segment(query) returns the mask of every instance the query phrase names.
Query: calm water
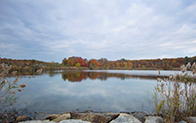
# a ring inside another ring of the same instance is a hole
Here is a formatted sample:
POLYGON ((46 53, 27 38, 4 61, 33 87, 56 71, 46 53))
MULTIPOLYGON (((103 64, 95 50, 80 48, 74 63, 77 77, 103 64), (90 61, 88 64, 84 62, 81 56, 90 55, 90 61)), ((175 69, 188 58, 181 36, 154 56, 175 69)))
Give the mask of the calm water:
MULTIPOLYGON (((153 89, 157 82, 156 79, 159 76, 157 71, 153 71, 131 70, 95 70, 91 71, 88 70, 84 71, 53 71, 45 73, 41 75, 37 75, 33 78, 31 78, 27 83, 28 76, 21 77, 19 84, 26 83, 27 87, 22 92, 18 92, 17 95, 19 97, 18 100, 17 108, 22 108, 26 107, 30 112, 47 112, 56 113, 72 111, 83 111, 88 110, 99 111, 110 111, 115 112, 126 111, 130 112, 135 111, 141 111, 142 109, 146 111, 152 111, 154 107, 153 108, 152 104, 149 105, 147 100, 151 99, 149 94, 152 93, 153 89)), ((172 73, 177 73, 177 71, 161 71, 161 76, 168 76, 172 73)))

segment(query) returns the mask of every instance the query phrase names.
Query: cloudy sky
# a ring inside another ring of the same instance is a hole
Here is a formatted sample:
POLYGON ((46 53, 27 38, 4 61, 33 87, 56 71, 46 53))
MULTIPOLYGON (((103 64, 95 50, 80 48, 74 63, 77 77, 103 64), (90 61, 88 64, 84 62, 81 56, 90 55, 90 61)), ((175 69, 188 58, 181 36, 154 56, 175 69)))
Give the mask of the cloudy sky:
POLYGON ((44 61, 54 61, 61 62, 63 58, 73 56, 80 56, 89 59, 94 58, 98 59, 103 57, 109 60, 115 60, 123 58, 130 59, 141 59, 164 58, 192 56, 196 54, 196 0, 57 0, 0 0, 0 53, 2 58, 27 59, 36 59, 44 61))

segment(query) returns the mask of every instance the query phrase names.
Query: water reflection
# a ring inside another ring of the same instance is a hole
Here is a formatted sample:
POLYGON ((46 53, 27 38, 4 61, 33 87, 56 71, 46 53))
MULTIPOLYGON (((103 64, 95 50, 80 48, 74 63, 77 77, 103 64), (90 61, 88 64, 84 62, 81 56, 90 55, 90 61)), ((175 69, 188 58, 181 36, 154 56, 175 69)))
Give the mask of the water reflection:
MULTIPOLYGON (((158 77, 162 78, 168 76, 171 71, 164 74, 166 76, 159 76, 157 71, 132 71, 120 70, 118 71, 114 70, 80 71, 69 70, 65 71, 50 71, 46 72, 41 75, 37 75, 29 80, 26 87, 22 93, 17 93, 18 99, 18 103, 17 108, 22 108, 26 106, 23 105, 25 101, 28 101, 28 105, 26 108, 31 112, 49 112, 56 113, 72 111, 78 110, 83 111, 90 109, 96 111, 109 111, 113 112, 128 111, 128 112, 135 111, 140 111, 143 103, 147 111, 151 111, 155 108, 152 105, 151 108, 146 100, 150 99, 148 93, 152 93, 154 87, 157 83, 156 79, 158 77)), ((22 76, 18 84, 24 83, 28 77, 22 76)))
MULTIPOLYGON (((92 80, 99 79, 102 81, 106 81, 109 78, 118 78, 122 80, 126 79, 135 78, 144 79, 155 80, 159 77, 161 78, 165 78, 168 76, 157 76, 153 75, 155 76, 143 75, 133 75, 121 73, 114 73, 102 72, 98 72, 82 71, 63 71, 62 73, 61 71, 62 78, 65 82, 67 80, 70 82, 81 82, 82 80, 86 80, 88 78, 92 80)), ((51 76, 55 76, 53 75, 58 74, 58 72, 56 72, 52 71, 54 72, 48 74, 51 76)))

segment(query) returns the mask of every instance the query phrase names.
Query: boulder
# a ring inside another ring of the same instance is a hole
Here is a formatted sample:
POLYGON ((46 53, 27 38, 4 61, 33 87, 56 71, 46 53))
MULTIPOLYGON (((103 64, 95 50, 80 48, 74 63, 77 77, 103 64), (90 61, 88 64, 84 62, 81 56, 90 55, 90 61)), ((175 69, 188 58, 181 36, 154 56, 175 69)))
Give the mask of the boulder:
POLYGON ((17 117, 16 121, 19 122, 32 120, 33 118, 29 116, 20 116, 18 117, 17 117))
POLYGON ((131 113, 131 114, 142 122, 146 121, 145 120, 145 118, 148 114, 147 113, 142 111, 143 112, 135 112, 131 113))
POLYGON ((59 122, 63 120, 70 119, 71 118, 71 114, 70 113, 67 113, 60 115, 56 118, 53 120, 51 121, 58 122, 59 122))
POLYGON ((72 113, 72 119, 78 119, 86 121, 92 121, 92 120, 95 115, 92 113, 72 113))
POLYGON ((73 120, 64 120, 58 123, 92 123, 90 122, 79 120, 75 120, 71 119, 73 120))
POLYGON ((118 117, 119 114, 113 113, 72 113, 72 119, 79 119, 85 121, 89 121, 93 123, 105 123, 109 122, 115 118, 118 117))
POLYGON ((50 121, 55 119, 60 115, 58 114, 53 114, 51 115, 50 115, 44 119, 49 120, 50 120, 50 121))
POLYGON ((145 121, 144 123, 164 123, 164 122, 163 118, 162 118, 158 116, 148 116, 145 121))
POLYGON ((142 122, 138 120, 138 119, 133 116, 129 114, 121 113, 116 119, 111 121, 110 123, 142 123, 142 122))

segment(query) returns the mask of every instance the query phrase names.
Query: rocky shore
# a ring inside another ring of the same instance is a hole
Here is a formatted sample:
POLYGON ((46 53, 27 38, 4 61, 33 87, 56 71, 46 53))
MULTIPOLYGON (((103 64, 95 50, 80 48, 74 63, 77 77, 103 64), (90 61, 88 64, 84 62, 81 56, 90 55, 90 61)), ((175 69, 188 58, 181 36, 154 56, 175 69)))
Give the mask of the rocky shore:
MULTIPOLYGON (((75 112, 69 112, 61 114, 52 114, 44 112, 37 112, 33 117, 31 116, 17 116, 17 118, 13 121, 7 121, 5 122, 10 122, 33 123, 164 123, 164 119, 158 116, 151 116, 149 115, 145 112, 134 112, 128 113, 130 112, 122 113, 103 112, 102 113, 88 112, 83 113, 75 112)), ((186 119, 188 119, 188 122, 184 121, 181 121, 177 123, 196 123, 196 117, 190 117, 186 119)), ((0 119, 0 123, 4 123, 3 119, 0 119)))

